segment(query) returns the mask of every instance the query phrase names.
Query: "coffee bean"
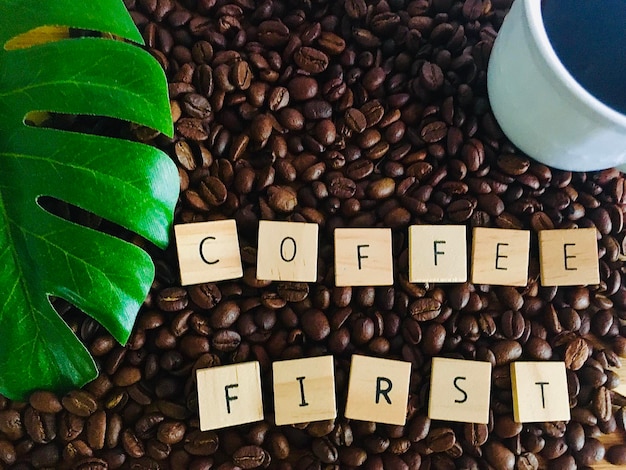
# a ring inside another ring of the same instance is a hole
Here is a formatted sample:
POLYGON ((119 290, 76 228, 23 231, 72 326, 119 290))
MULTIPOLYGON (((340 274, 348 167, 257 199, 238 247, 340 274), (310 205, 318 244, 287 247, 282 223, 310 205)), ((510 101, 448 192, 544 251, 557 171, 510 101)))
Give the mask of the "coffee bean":
POLYGON ((566 368, 573 370, 579 370, 590 355, 590 351, 588 343, 582 338, 577 338, 567 344, 565 351, 564 358, 566 368))
POLYGON ((606 460, 614 465, 626 465, 626 445, 618 444, 619 445, 614 445, 608 448, 606 452, 606 460))
POLYGON ((422 65, 419 77, 420 81, 424 88, 430 91, 434 91, 440 89, 444 82, 444 77, 443 72, 439 66, 434 63, 427 62, 422 65))
POLYGON ((490 441, 484 445, 484 454, 488 463, 498 470, 513 470, 515 466, 515 460, 516 462, 515 454, 500 442, 490 441))
POLYGON ((30 395, 29 400, 30 405, 36 410, 43 413, 58 413, 63 409, 61 403, 55 394, 47 391, 36 391, 30 395))
POLYGON ((576 459, 580 465, 586 465, 590 466, 596 464, 604 458, 605 454, 605 448, 603 444, 595 438, 588 438, 583 447, 580 451, 575 454, 576 459))
POLYGON ((214 454, 217 451, 219 442, 218 435, 212 431, 201 431, 196 429, 185 435, 184 446, 185 451, 194 456, 206 456, 214 454))
POLYGON ((98 409, 98 404, 91 394, 85 391, 79 390, 75 390, 70 392, 62 398, 62 404, 65 409, 78 416, 87 417, 94 413, 98 409))
POLYGON ((244 446, 236 450, 233 455, 233 463, 243 469, 251 469, 260 467, 267 458, 265 451, 260 446, 249 445, 248 446, 244 446))
POLYGON ((437 317, 441 312, 441 303, 435 299, 425 297, 425 298, 415 300, 409 307, 409 312, 413 318, 419 321, 426 321, 431 320, 437 317))
POLYGON ((432 429, 426 438, 426 444, 431 451, 436 452, 444 452, 448 450, 453 446, 456 441, 456 437, 453 430, 449 428, 436 428, 432 429))
POLYGON ((308 73, 315 74, 319 74, 327 69, 329 62, 329 57, 323 52, 311 47, 303 46, 294 53, 294 60, 297 65, 308 73))

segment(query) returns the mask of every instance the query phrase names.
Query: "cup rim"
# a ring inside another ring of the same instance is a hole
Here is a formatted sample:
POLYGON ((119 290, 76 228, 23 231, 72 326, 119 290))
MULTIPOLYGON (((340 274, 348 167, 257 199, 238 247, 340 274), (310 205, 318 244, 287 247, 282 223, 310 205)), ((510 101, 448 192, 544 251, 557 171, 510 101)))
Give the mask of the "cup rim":
POLYGON ((579 84, 562 63, 551 44, 544 26, 541 5, 542 0, 523 0, 530 31, 537 43, 539 52, 544 58, 549 66, 557 76, 574 95, 593 111, 605 118, 622 126, 626 127, 626 116, 601 101, 579 84))

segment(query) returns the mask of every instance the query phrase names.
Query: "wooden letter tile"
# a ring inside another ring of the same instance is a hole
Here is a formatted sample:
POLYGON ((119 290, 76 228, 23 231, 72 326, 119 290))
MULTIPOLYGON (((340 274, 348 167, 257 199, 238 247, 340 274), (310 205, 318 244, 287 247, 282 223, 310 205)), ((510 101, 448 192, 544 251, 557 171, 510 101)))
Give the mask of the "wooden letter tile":
POLYGON ((503 229, 476 227, 473 232, 472 261, 472 284, 488 284, 512 286, 526 286, 528 275, 530 240, 530 231, 524 230, 503 229))
POLYGON ((406 413, 411 367, 409 362, 377 358, 359 355, 352 355, 345 415, 347 418, 389 424, 404 425, 406 420, 406 413))
POLYGON ((261 220, 259 224, 257 260, 257 278, 261 280, 310 282, 317 281, 318 224, 308 223, 269 221, 261 220))
POLYGON ((174 228, 177 246, 182 286, 187 285, 241 278, 243 274, 236 224, 235 220, 223 220, 177 225, 174 228))
POLYGON ((599 267, 596 228, 580 228, 575 229, 541 230, 538 235, 539 239, 541 284, 545 286, 566 286, 592 284, 599 284, 599 267))
POLYGON ((570 417, 569 399, 566 375, 566 370, 564 362, 515 362, 510 365, 513 397, 514 416, 515 422, 522 423, 556 421, 568 421, 570 417))
POLYGON ((259 362, 250 362, 196 370, 197 381, 200 427, 202 431, 217 429, 259 421, 264 419, 259 362))
POLYGON ((467 254, 466 227, 459 225, 414 225, 409 227, 409 282, 440 282, 447 283, 467 281, 467 254))
POLYGON ((491 380, 491 364, 487 362, 473 361, 436 357, 432 359, 430 394, 428 416, 432 419, 460 422, 488 424, 489 415, 491 380))
POLYGON ((276 425, 283 425, 316 421, 334 419, 337 415, 336 406, 333 356, 324 356, 273 362, 273 383, 275 418, 276 425))
POLYGON ((335 243, 335 282, 337 286, 384 286, 393 284, 393 266, 391 229, 385 228, 337 228, 334 233, 335 243))

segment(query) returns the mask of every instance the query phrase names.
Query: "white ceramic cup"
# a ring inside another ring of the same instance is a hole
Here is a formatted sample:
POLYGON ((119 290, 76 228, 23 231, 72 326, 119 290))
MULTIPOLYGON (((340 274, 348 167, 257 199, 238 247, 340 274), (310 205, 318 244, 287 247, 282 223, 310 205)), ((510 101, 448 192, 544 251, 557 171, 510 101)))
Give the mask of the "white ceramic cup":
POLYGON ((626 116, 601 102, 578 83, 560 61, 550 42, 544 26, 540 0, 515 0, 502 25, 492 51, 488 68, 488 93, 494 115, 506 135, 519 149, 540 162, 556 168, 575 171, 591 171, 626 165, 626 116))

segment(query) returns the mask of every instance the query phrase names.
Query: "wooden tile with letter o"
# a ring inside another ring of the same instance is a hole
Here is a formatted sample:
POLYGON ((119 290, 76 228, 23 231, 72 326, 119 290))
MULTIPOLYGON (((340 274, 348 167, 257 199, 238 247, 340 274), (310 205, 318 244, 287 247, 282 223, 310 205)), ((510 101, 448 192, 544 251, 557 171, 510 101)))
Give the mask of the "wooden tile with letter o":
POLYGON ((423 282, 461 283, 467 281, 467 256, 466 227, 459 225, 414 225, 409 227, 409 281, 414 283, 423 282))
POLYGON ((384 286, 393 284, 393 266, 391 229, 385 228, 337 228, 334 233, 335 245, 335 282, 337 286, 384 286))
POLYGON ((545 286, 565 286, 595 284, 599 284, 599 265, 596 232, 596 228, 580 228, 576 229, 543 230, 538 233, 540 254, 540 264, 541 284, 545 286))
POLYGON ((238 239, 237 228, 235 220, 223 220, 176 225, 174 228, 179 260, 181 280, 181 286, 241 278, 243 273, 240 250, 238 239))
POLYGON ((261 220, 259 224, 257 259, 257 278, 261 280, 306 282, 315 282, 317 278, 318 232, 319 228, 318 224, 308 223, 273 221, 261 220))
POLYGON ((432 359, 431 380, 428 416, 432 419, 459 422, 487 424, 489 420, 490 394, 491 384, 491 363, 487 362, 473 361, 436 357, 432 359))
POLYGON ((471 282, 475 284, 487 284, 511 286, 526 286, 528 279, 529 253, 530 247, 530 230, 520 230, 476 227, 473 231, 472 256, 472 269, 471 282))
POLYGON ((411 363, 402 361, 392 360, 359 355, 354 354, 352 358, 350 370, 346 408, 344 414, 347 418, 388 424, 405 425, 411 367, 411 363))
POLYGON ((337 417, 333 356, 324 356, 273 362, 273 384, 275 419, 276 425, 292 424, 333 419, 337 417))
POLYGON ((513 398, 514 418, 516 422, 521 423, 557 421, 569 421, 570 415, 569 398, 565 362, 514 362, 510 364, 513 398))
POLYGON ((257 361, 202 369, 196 372, 197 380, 200 426, 201 430, 212 430, 259 421, 264 419, 259 363, 257 361))

